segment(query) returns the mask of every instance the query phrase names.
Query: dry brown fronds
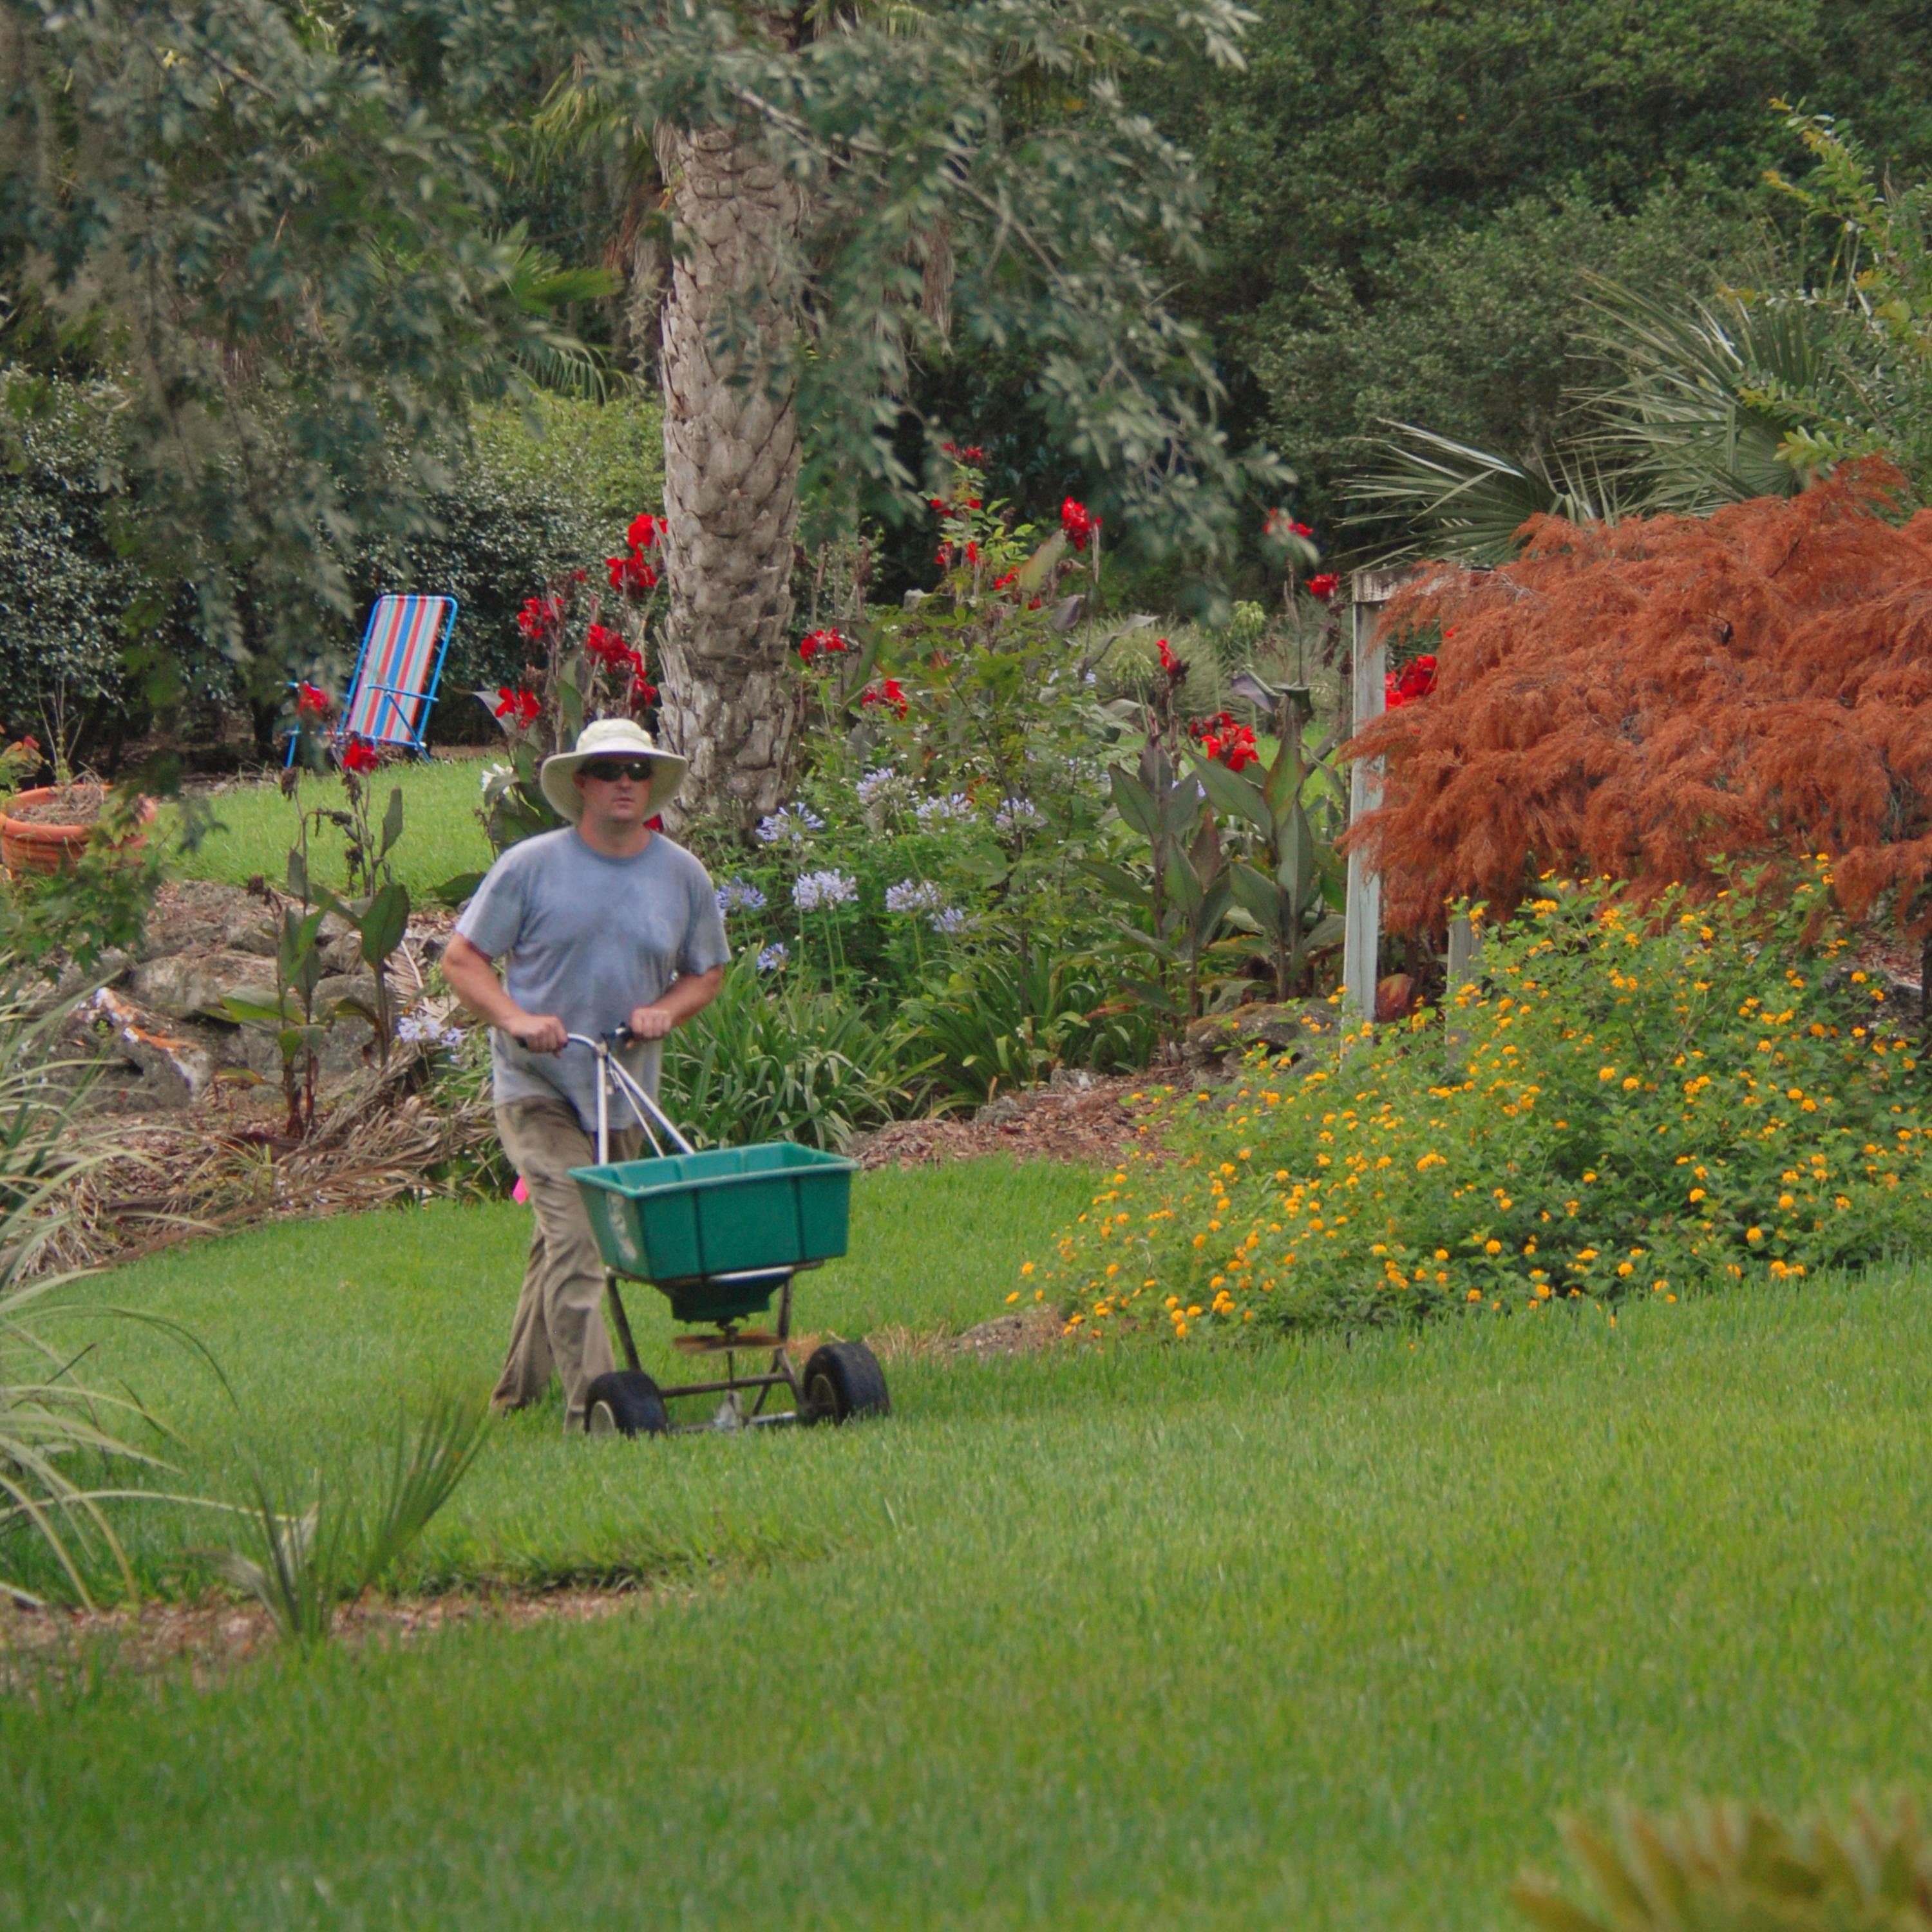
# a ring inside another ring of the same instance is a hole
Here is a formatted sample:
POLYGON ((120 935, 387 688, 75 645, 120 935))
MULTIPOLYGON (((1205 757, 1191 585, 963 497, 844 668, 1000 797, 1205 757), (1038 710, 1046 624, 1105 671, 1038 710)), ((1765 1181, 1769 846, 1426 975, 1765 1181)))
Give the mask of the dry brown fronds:
POLYGON ((128 1259, 182 1239, 276 1219, 310 1218, 383 1205, 430 1186, 429 1170, 488 1143, 494 1132, 488 1094, 439 1107, 423 1088, 423 1066, 416 1052, 398 1048, 386 1068, 373 1069, 346 1085, 318 1118, 313 1133, 291 1145, 251 1120, 194 1111, 136 1122, 104 1118, 97 1130, 112 1153, 79 1174, 61 1203, 68 1220, 50 1243, 42 1266, 75 1268, 128 1259))

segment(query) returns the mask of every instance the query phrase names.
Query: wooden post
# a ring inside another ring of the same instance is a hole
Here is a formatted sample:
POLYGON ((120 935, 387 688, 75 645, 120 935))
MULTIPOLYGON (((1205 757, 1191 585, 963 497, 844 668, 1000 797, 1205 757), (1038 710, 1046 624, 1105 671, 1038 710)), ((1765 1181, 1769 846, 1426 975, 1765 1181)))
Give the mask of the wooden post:
POLYGON ((1451 1072, 1460 1070, 1468 1031, 1456 1024, 1455 1000, 1460 988, 1475 981, 1480 972, 1480 938, 1473 921, 1466 914, 1450 920, 1448 932, 1448 956, 1444 995, 1446 1065, 1451 1072))
MULTIPOLYGON (((1344 1016, 1357 1022, 1372 1022, 1379 967, 1380 881, 1358 850, 1350 854, 1348 863, 1342 980, 1344 1016)), ((1358 731, 1384 709, 1387 650, 1378 634, 1382 609, 1408 572, 1398 569, 1354 572, 1352 580, 1352 730, 1358 731)), ((1380 762, 1357 760, 1351 766, 1349 822, 1352 826, 1381 802, 1380 762)))

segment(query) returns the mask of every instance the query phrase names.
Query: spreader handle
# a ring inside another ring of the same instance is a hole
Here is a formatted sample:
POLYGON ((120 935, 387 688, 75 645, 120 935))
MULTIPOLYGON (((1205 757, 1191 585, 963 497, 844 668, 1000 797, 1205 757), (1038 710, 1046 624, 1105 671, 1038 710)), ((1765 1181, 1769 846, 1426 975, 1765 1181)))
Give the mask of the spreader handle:
POLYGON ((600 1037, 570 1033, 566 1042, 590 1048, 598 1060, 596 1147, 598 1165, 608 1164, 608 1100, 610 1086, 614 1084, 628 1102, 640 1126, 656 1148, 658 1129, 682 1154, 696 1151, 656 1101, 631 1076, 614 1050, 630 1042, 633 1036, 627 1027, 620 1027, 600 1037))

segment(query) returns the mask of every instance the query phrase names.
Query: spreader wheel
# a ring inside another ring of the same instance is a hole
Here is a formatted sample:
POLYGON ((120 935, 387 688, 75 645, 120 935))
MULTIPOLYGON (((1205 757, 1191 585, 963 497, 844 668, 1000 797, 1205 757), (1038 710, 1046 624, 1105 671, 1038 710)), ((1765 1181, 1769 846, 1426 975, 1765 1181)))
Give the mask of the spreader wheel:
POLYGON ((884 1371, 874 1353, 862 1342, 836 1342, 823 1345, 809 1358, 801 1378, 804 1396, 800 1409, 806 1421, 842 1424, 856 1417, 888 1414, 890 1402, 884 1371))
POLYGON ((656 1383, 648 1375, 639 1370, 619 1370, 596 1376, 586 1393, 586 1431, 592 1436, 620 1435, 628 1436, 664 1433, 669 1430, 669 1420, 664 1399, 656 1383))

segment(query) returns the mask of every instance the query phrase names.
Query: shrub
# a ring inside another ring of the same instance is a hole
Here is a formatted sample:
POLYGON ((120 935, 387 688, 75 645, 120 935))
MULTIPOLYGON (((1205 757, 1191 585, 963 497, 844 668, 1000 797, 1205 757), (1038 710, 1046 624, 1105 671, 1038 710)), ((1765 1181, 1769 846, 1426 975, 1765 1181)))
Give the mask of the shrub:
POLYGON ((662 491, 662 446, 658 405, 644 395, 620 397, 602 404, 545 394, 532 418, 506 405, 476 412, 471 448, 453 466, 452 485, 430 503, 440 528, 364 565, 365 593, 395 586, 453 593, 460 603, 433 728, 436 739, 490 742, 496 730, 486 712, 464 694, 521 682, 527 647, 517 625, 519 610, 553 578, 584 567, 601 583, 606 555, 622 550, 624 529, 640 508, 659 503, 662 491))
POLYGON ((1156 1040, 1154 1016, 1144 1006, 1109 1007, 1100 963, 1090 956, 1046 956, 1036 951, 1028 956, 987 955, 963 961, 943 989, 909 1001, 905 1014, 918 1046, 932 1051, 934 1084, 958 1099, 985 1100, 996 1088, 1009 1091, 1035 1084, 1058 1066, 1070 1064, 1106 1071, 1145 1065, 1156 1040))
POLYGON ((1350 755, 1388 759, 1385 802, 1352 832, 1383 874, 1384 919, 1397 931, 1439 927, 1445 901, 1465 895, 1510 908, 1549 871, 1715 887, 1724 862, 1832 852, 1840 902, 1856 918, 1889 892, 1901 917, 1924 918, 1918 902, 1932 872, 1932 512, 1897 528, 1883 515, 1897 473, 1876 464, 1854 467, 1790 500, 1756 499, 1705 518, 1660 517, 1580 527, 1553 518, 1534 519, 1522 560, 1490 573, 1432 571, 1399 595, 1386 620, 1394 632, 1441 632, 1435 693, 1376 721, 1353 740, 1350 755))
MULTIPOLYGON (((142 694, 126 667, 129 639, 121 620, 130 607, 158 599, 158 590, 133 560, 117 553, 111 526, 112 392, 101 386, 26 381, 0 369, 0 391, 8 406, 0 442, 0 602, 10 617, 0 643, 0 715, 14 733, 38 732, 45 739, 57 717, 70 741, 92 756, 112 755, 120 740, 144 721, 142 694)), ((175 610, 162 638, 183 668, 191 690, 199 683, 196 640, 175 610)))
MULTIPOLYGON (((120 468, 112 389, 0 374, 8 408, 0 476, 0 593, 14 621, 0 643, 0 674, 7 695, 0 718, 20 730, 37 730, 59 698, 86 754, 112 757, 122 740, 145 727, 149 694, 129 666, 127 614, 137 609, 160 624, 145 643, 168 663, 172 692, 197 729, 250 694, 246 670, 196 630, 193 599, 156 584, 116 547, 115 519, 139 508, 110 487, 120 468)), ((427 500, 433 530, 358 553, 349 568, 360 609, 352 619, 318 610, 313 634, 348 672, 369 600, 387 589, 452 592, 461 604, 432 728, 435 737, 488 740, 494 727, 466 692, 517 681, 524 657, 516 613, 551 577, 585 566, 598 573, 637 508, 661 496, 662 455, 658 404, 640 394, 599 404, 541 394, 529 410, 494 405, 474 412, 470 448, 447 458, 448 482, 427 500)), ((244 633, 263 614, 244 609, 244 633)))
POLYGON ((1932 1150, 1912 1041, 1899 1038, 1886 990, 1846 962, 1849 942, 1827 917, 1828 868, 1816 863, 1783 899, 1729 888, 1698 909, 1676 887, 1639 912, 1607 884, 1555 885, 1484 942, 1485 986, 1460 988, 1449 1011, 1450 1071, 1441 1018, 1350 1035, 1309 1071, 1257 1055, 1234 1095, 1166 1096, 1160 1118, 1177 1159, 1134 1180, 1124 1166, 1097 1202, 1105 1214, 1066 1232, 1042 1286, 1076 1305, 1081 1324, 1158 1318, 1176 1327, 1262 1318, 1292 1325, 1390 1322, 1452 1311, 1537 1314, 1568 1300, 1608 1307, 1635 1294, 1665 1300, 1710 1284, 1797 1279, 1820 1267, 1854 1267, 1932 1238, 1932 1150))
POLYGON ((760 986, 754 958, 742 953, 728 970, 718 997, 695 1019, 668 1036, 663 1065, 664 1108, 695 1146, 738 1144, 786 1137, 836 1151, 858 1133, 910 1109, 919 1066, 910 1064, 902 1029, 877 1024, 849 1000, 792 981, 769 989, 760 986))

